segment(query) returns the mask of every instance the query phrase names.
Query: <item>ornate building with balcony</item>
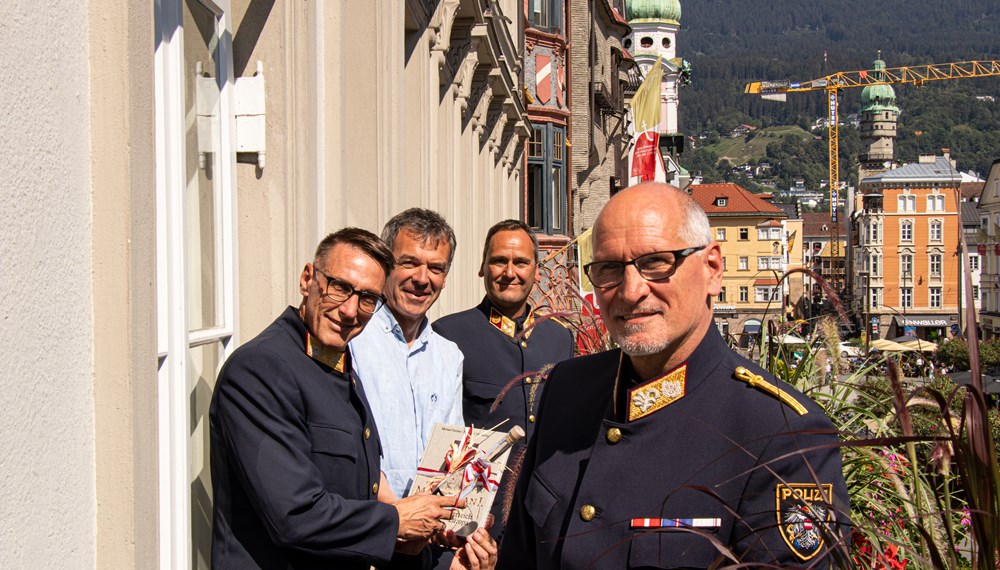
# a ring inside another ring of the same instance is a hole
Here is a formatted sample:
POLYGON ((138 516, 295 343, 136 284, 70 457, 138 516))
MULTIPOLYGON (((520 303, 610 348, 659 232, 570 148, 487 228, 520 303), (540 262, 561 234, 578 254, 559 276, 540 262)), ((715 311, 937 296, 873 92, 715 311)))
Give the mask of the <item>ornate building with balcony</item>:
POLYGON ((945 149, 943 156, 921 156, 917 163, 907 164, 861 181, 862 207, 856 218, 858 239, 853 280, 864 292, 856 297, 854 311, 868 315, 870 330, 873 324, 879 328, 879 336, 891 338, 907 334, 931 340, 958 334, 960 322, 958 312, 959 295, 958 258, 959 234, 962 230, 959 197, 960 175, 945 149))

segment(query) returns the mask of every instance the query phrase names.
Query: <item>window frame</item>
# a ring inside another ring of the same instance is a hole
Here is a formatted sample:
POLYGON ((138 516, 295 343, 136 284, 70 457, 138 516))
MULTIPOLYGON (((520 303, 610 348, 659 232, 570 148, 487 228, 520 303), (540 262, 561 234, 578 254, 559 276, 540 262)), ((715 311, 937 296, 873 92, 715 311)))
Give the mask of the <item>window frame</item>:
POLYGON ((749 303, 749 286, 740 286, 739 291, 739 303, 749 303))
POLYGON ((154 57, 154 137, 156 153, 156 268, 158 379, 158 491, 159 567, 164 568, 188 567, 192 556, 191 430, 190 380, 193 350, 218 343, 218 368, 238 345, 237 278, 235 91, 232 12, 230 0, 197 0, 215 19, 213 58, 219 91, 214 111, 219 120, 217 169, 218 185, 212 188, 214 257, 211 261, 213 273, 214 321, 202 329, 190 330, 187 288, 190 259, 185 240, 187 229, 187 130, 190 126, 185 91, 186 84, 192 80, 185 65, 184 22, 185 0, 161 0, 154 4, 154 29, 157 39, 154 57))
POLYGON ((912 219, 905 219, 900 221, 900 242, 913 243, 914 235, 914 223, 912 219))
POLYGON ((527 22, 529 27, 535 29, 553 33, 560 33, 562 30, 562 0, 528 0, 528 17, 527 22), (545 14, 546 22, 540 22, 536 20, 536 14, 545 14), (536 10, 536 6, 541 6, 543 10, 536 10))
POLYGON ((535 232, 547 235, 569 235, 569 201, 567 177, 566 126, 549 123, 544 123, 533 126, 532 138, 527 142, 529 149, 526 168, 524 217, 535 232), (541 144, 542 156, 532 155, 536 133, 541 133, 541 144), (558 205, 553 205, 555 192, 554 183, 557 168, 560 185, 558 205), (556 139, 560 140, 560 158, 556 158, 556 139), (555 215, 558 219, 558 224, 552 222, 555 215))
POLYGON ((928 272, 930 277, 938 278, 942 278, 943 256, 937 253, 928 254, 928 272))
POLYGON ((942 288, 938 286, 933 287, 928 287, 928 302, 930 308, 941 308, 942 304, 942 288))
POLYGON ((929 221, 928 232, 928 242, 939 243, 943 242, 943 228, 944 224, 942 219, 933 219, 929 221))
POLYGON ((749 229, 747 226, 738 228, 739 241, 749 241, 749 229))
POLYGON ((900 287, 900 307, 904 309, 912 309, 913 305, 913 287, 900 287))

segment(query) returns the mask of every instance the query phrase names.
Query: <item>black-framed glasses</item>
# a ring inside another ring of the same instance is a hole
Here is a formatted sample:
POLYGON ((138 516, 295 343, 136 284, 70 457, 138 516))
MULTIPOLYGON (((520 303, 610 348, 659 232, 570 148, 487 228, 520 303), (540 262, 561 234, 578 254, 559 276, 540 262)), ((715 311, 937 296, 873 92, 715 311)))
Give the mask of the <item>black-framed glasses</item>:
POLYGON ((619 285, 624 279, 625 268, 630 265, 634 265, 641 276, 648 281, 656 281, 665 279, 673 275, 679 265, 684 258, 704 249, 707 245, 703 245, 679 250, 655 252, 638 257, 630 261, 598 261, 590 263, 584 266, 584 270, 594 287, 601 288, 609 288, 619 285))
POLYGON ((353 295, 358 295, 358 309, 365 313, 371 314, 379 310, 385 302, 385 298, 380 294, 365 291, 357 290, 350 284, 342 280, 334 278, 328 275, 314 266, 315 272, 326 277, 327 283, 323 295, 336 303, 341 303, 345 302, 353 295))

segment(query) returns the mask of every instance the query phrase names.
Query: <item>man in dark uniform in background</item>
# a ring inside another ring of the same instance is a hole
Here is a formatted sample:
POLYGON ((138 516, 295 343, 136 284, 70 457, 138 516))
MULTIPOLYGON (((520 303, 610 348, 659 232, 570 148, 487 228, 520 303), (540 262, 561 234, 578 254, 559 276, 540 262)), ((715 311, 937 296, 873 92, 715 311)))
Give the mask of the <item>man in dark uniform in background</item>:
MULTIPOLYGON (((387 487, 380 473, 380 441, 363 387, 353 376, 347 345, 361 330, 384 301, 381 292, 394 260, 389 249, 372 233, 350 227, 330 235, 319 244, 313 263, 307 263, 300 277, 301 307, 288 307, 270 327, 234 352, 220 373, 210 410, 211 458, 214 499, 212 566, 217 569, 367 568, 388 562, 396 547, 415 548, 443 529, 455 498, 421 495, 386 504, 377 500, 387 487)), ((489 536, 475 534, 470 542, 482 562, 491 559, 489 536)))
POLYGON ((720 245, 713 241, 707 217, 689 195, 665 184, 646 184, 624 190, 609 201, 598 218, 594 232, 594 261, 585 269, 596 290, 604 322, 620 349, 565 361, 551 372, 540 407, 535 436, 529 443, 499 559, 499 568, 706 568, 719 558, 725 563, 830 566, 842 537, 848 535, 848 497, 834 427, 818 405, 727 348, 713 324, 712 298, 720 292, 723 267, 720 245), (724 546, 729 556, 724 559, 714 544, 724 546))
MULTIPOLYGON (((464 355, 463 382, 463 413, 466 424, 489 429, 508 419, 499 430, 506 431, 517 425, 523 427, 528 441, 534 431, 535 413, 541 390, 534 374, 555 363, 573 356, 573 334, 554 319, 536 316, 527 300, 538 278, 539 251, 537 238, 527 225, 517 220, 505 220, 494 225, 487 233, 479 276, 483 278, 487 295, 477 307, 439 319, 432 327, 438 334, 458 344, 464 355), (496 404, 495 412, 489 411, 496 404)), ((494 502, 494 537, 502 534, 505 483, 494 502)), ((511 457, 523 447, 519 443, 511 457)))

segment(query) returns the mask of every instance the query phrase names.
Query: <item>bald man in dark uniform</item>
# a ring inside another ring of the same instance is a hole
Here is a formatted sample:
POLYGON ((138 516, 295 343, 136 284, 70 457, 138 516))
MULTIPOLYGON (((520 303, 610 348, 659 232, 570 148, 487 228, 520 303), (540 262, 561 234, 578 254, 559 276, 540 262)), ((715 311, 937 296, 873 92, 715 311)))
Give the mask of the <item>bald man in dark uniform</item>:
POLYGON ((585 268, 597 294, 605 324, 618 349, 566 361, 552 370, 539 410, 536 432, 527 449, 499 559, 499 568, 706 568, 716 562, 830 567, 834 549, 848 533, 849 506, 836 433, 820 406, 730 350, 713 326, 712 299, 721 288, 722 256, 703 211, 688 195, 668 185, 647 184, 624 190, 609 201, 594 226, 594 261, 585 268))

